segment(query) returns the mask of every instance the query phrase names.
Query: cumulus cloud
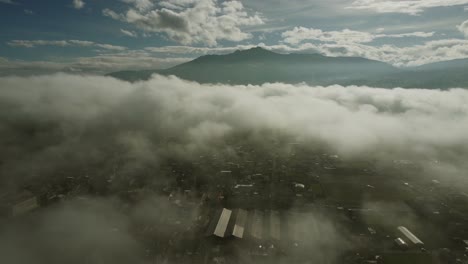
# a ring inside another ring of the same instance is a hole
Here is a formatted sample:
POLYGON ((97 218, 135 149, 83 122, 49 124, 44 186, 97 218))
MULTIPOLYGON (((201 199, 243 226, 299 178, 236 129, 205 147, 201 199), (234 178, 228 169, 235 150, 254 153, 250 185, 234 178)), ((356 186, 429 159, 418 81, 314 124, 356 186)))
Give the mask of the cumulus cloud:
POLYGON ((85 2, 82 0, 73 0, 73 7, 76 9, 81 9, 85 6, 85 2))
POLYGON ((293 29, 282 33, 283 41, 286 43, 295 45, 307 40, 315 40, 323 42, 352 43, 367 43, 379 38, 392 38, 415 37, 426 38, 431 37, 436 33, 432 32, 415 32, 396 34, 375 34, 367 32, 350 30, 351 29, 346 29, 339 31, 323 31, 319 29, 300 27, 296 27, 293 29))
POLYGON ((465 21, 461 24, 457 26, 457 28, 460 32, 464 34, 465 37, 468 38, 468 20, 465 21))
POLYGON ((96 47, 108 50, 121 51, 126 50, 126 47, 107 44, 96 43, 91 41, 75 40, 13 40, 6 43, 13 47, 18 47, 33 48, 39 46, 53 46, 66 47, 70 46, 87 47, 96 47))
POLYGON ((409 1, 403 0, 355 0, 348 8, 352 9, 367 10, 371 10, 380 13, 403 13, 413 15, 417 15, 429 8, 440 7, 445 7, 463 5, 468 4, 468 0, 413 0, 409 1))
POLYGON ((217 0, 201 0, 161 1, 156 7, 153 2, 145 0, 125 0, 125 2, 131 5, 125 13, 118 13, 110 9, 103 9, 103 15, 132 24, 143 31, 153 33, 164 33, 172 40, 186 45, 188 44, 201 43, 212 46, 215 46, 219 40, 238 41, 245 40, 252 37, 252 35, 243 31, 242 27, 262 24, 264 23, 259 14, 249 14, 240 1, 227 1, 221 2, 217 0))

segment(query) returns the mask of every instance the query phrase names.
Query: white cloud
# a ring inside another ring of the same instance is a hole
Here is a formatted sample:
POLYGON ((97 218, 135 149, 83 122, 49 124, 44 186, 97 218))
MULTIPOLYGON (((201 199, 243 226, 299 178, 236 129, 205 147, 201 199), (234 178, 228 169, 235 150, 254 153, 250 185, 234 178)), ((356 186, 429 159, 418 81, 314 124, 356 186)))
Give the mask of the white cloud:
POLYGON ((326 42, 353 42, 360 43, 371 42, 374 38, 372 34, 370 33, 345 29, 341 31, 330 31, 326 32, 319 29, 300 27, 296 27, 293 29, 282 33, 282 36, 285 42, 291 44, 298 44, 305 40, 316 40, 326 42))
POLYGON ((329 56, 340 56, 361 57, 376 60, 383 61, 399 67, 413 66, 417 66, 430 63, 457 59, 468 58, 468 40, 460 39, 447 39, 443 40, 436 40, 423 43, 425 44, 402 47, 391 45, 373 46, 360 43, 320 43, 322 44, 306 43, 293 47, 286 45, 275 45, 269 46, 262 44, 267 48, 275 51, 288 53, 291 52, 318 53, 329 56))
POLYGON ((196 55, 215 54, 222 54, 231 53, 237 50, 244 50, 249 49, 255 47, 255 45, 236 45, 238 46, 226 47, 202 47, 180 46, 174 46, 152 47, 148 47, 144 49, 148 51, 156 53, 177 54, 192 54, 196 55))
POLYGON ((324 146, 343 157, 366 157, 372 160, 389 161, 409 158, 448 161, 463 167, 462 175, 466 175, 466 161, 468 152, 468 89, 453 89, 449 91, 409 89, 384 89, 369 87, 341 86, 317 87, 276 83, 257 86, 202 85, 170 77, 155 76, 150 81, 131 84, 104 77, 62 75, 27 78, 0 78, 2 100, 20 108, 22 113, 31 114, 31 120, 45 120, 62 124, 74 131, 81 131, 102 124, 101 120, 117 115, 119 121, 104 136, 111 138, 122 137, 132 130, 145 143, 160 153, 168 153, 168 149, 160 149, 158 143, 164 141, 160 148, 174 147, 172 151, 189 156, 199 156, 205 149, 209 154, 222 148, 217 143, 226 141, 229 136, 248 135, 241 140, 247 145, 252 140, 261 144, 270 144, 269 131, 286 140, 278 142, 300 142, 306 147, 310 144, 324 146), (168 144, 163 140, 166 136, 178 139, 179 144, 168 144), (130 117, 131 129, 118 127, 130 117), (141 115, 144 110, 144 118, 134 118, 141 115))
POLYGON ((319 29, 300 27, 296 27, 293 29, 282 33, 283 41, 286 43, 295 45, 300 43, 306 40, 314 40, 324 42, 349 43, 367 43, 379 38, 392 38, 415 37, 426 38, 431 37, 436 33, 432 32, 415 32, 396 34, 375 34, 367 32, 350 30, 351 29, 346 29, 339 31, 323 31, 319 29))
POLYGON ((10 46, 17 47, 33 48, 39 46, 55 46, 66 47, 70 46, 87 47, 96 47, 101 48, 107 50, 122 51, 127 49, 126 47, 107 44, 96 43, 91 41, 73 40, 13 40, 6 43, 10 46))
POLYGON ((305 43, 293 46, 285 44, 272 45, 268 45, 264 43, 259 43, 255 45, 239 45, 231 47, 218 47, 212 48, 181 46, 153 47, 146 48, 147 51, 158 53, 175 54, 224 54, 233 52, 237 50, 243 50, 252 48, 258 46, 279 53, 318 53, 329 56, 361 57, 386 62, 398 67, 419 66, 425 64, 456 59, 468 58, 468 40, 460 39, 446 39, 429 41, 422 44, 403 47, 392 45, 373 46, 360 43, 305 43))
POLYGON ((120 28, 121 33, 122 33, 127 36, 132 37, 136 37, 139 35, 135 32, 127 30, 121 29, 120 28))
POLYGON ((66 62, 42 61, 32 61, 10 60, 0 57, 0 76, 11 75, 24 75, 39 74, 57 72, 74 72, 100 74, 123 70, 165 69, 190 60, 190 58, 181 57, 173 58, 157 58, 148 53, 139 51, 133 51, 124 53, 110 54, 105 54, 89 57, 78 57, 66 62))
POLYGON ((76 9, 81 9, 85 6, 85 2, 82 0, 73 0, 73 7, 76 9))
POLYGON ((452 6, 463 5, 468 4, 468 0, 355 0, 348 8, 352 9, 367 10, 371 10, 380 13, 404 13, 414 15, 418 14, 429 8, 440 7, 447 7, 452 6))
POLYGON ((148 0, 121 0, 124 2, 129 4, 133 4, 137 9, 141 11, 145 11, 150 9, 154 7, 154 3, 152 1, 148 0))
POLYGON ((28 15, 32 15, 35 13, 33 11, 28 9, 24 9, 24 13, 28 15))
POLYGON ((378 60, 390 63, 396 66, 417 66, 429 63, 451 60, 455 59, 468 58, 468 41, 459 39, 447 39, 445 40, 440 40, 430 41, 423 44, 405 47, 399 47, 392 45, 374 46, 358 44, 329 44, 310 46, 307 44, 301 47, 302 49, 313 48, 317 49, 321 53, 331 56, 355 56, 378 60))
POLYGON ((460 32, 464 34, 465 37, 468 38, 468 20, 465 21, 461 24, 457 26, 457 28, 460 32))
POLYGON ((405 33, 395 34, 379 34, 375 35, 375 38, 402 38, 409 37, 428 38, 434 36, 435 32, 423 32, 420 31, 416 32, 405 33))
POLYGON ((249 14, 240 1, 231 1, 221 2, 217 0, 189 0, 163 1, 159 2, 157 8, 151 1, 137 0, 124 0, 131 5, 125 13, 118 13, 109 9, 103 9, 103 15, 132 24, 143 31, 151 33, 165 33, 169 39, 185 45, 199 43, 205 44, 211 46, 215 46, 219 40, 238 41, 249 39, 252 35, 243 31, 242 28, 246 26, 252 26, 265 23, 259 14, 249 14))

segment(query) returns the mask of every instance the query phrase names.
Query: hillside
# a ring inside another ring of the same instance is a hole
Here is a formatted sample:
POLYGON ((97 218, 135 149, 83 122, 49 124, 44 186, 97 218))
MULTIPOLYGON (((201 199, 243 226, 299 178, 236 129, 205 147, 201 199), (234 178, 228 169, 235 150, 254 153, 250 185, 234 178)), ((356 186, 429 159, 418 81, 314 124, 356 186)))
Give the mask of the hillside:
POLYGON ((434 88, 468 87, 468 79, 465 75, 468 63, 457 61, 441 63, 406 69, 399 69, 383 62, 356 57, 329 57, 317 54, 279 54, 258 47, 249 50, 239 51, 225 55, 207 55, 165 70, 129 71, 116 72, 108 75, 124 80, 133 81, 149 79, 152 74, 156 73, 164 75, 174 75, 184 79, 205 83, 256 84, 270 82, 299 83, 303 82, 313 85, 330 85, 334 84, 349 85, 365 85, 381 87, 434 88))

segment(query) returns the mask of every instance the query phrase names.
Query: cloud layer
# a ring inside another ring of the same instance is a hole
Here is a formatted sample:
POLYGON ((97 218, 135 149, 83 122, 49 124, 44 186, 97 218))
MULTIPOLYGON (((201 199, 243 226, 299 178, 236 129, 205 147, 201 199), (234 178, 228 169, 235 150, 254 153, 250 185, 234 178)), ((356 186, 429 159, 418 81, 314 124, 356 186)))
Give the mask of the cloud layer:
POLYGON ((11 0, 0 0, 0 3, 9 4, 15 5, 19 3, 17 3, 11 0))
POLYGON ((68 47, 72 46, 79 47, 94 47, 101 48, 107 50, 119 51, 123 51, 127 49, 126 47, 107 44, 96 43, 91 41, 77 40, 13 40, 6 43, 13 47, 19 47, 32 48, 40 46, 49 46, 68 47))
POLYGON ((226 139, 241 134, 252 135, 244 141, 254 140, 266 145, 266 132, 276 131, 277 135, 299 142, 316 142, 341 155, 353 157, 370 155, 388 160, 406 158, 428 160, 445 160, 458 166, 458 162, 468 157, 468 106, 468 90, 458 89, 446 91, 426 90, 384 89, 364 87, 310 87, 303 85, 267 84, 260 86, 229 86, 225 85, 205 86, 180 80, 176 78, 156 76, 149 81, 132 84, 105 77, 83 77, 59 74, 59 75, 27 78, 9 77, 0 79, 2 104, 9 107, 2 110, 1 137, 3 146, 8 146, 10 141, 20 145, 9 145, 26 156, 17 160, 18 154, 8 155, 8 147, 4 148, 4 162, 0 174, 3 180, 26 173, 25 168, 38 174, 47 174, 58 168, 43 168, 42 164, 57 164, 55 157, 63 155, 83 159, 82 154, 96 153, 101 159, 107 159, 101 144, 120 146, 142 166, 149 161, 155 161, 168 153, 191 157, 197 157, 207 151, 222 152, 222 146, 226 139), (29 124, 20 124, 27 121, 42 127, 50 127, 51 131, 45 132, 37 131, 38 135, 56 135, 50 143, 46 138, 21 139, 22 132, 17 130, 29 124), (46 141, 33 143, 42 146, 36 152, 28 150, 28 144, 41 139, 46 141), (177 143, 166 149, 162 143, 166 138, 175 138, 177 143))
POLYGON ((412 0, 408 1, 404 0, 355 0, 348 8, 352 9, 371 10, 380 13, 404 13, 413 15, 417 15, 429 8, 440 7, 447 7, 452 6, 463 5, 468 4, 468 0, 412 0))
POLYGON ((67 62, 35 61, 9 60, 0 57, 0 76, 16 75, 19 76, 34 75, 47 73, 62 72, 87 73, 94 74, 104 74, 116 71, 132 69, 132 70, 161 69, 168 68, 188 61, 192 58, 185 57, 169 58, 160 58, 151 56, 149 52, 128 51, 130 52, 110 53, 87 57, 79 57, 67 62))
MULTIPOLYGON (((386 89, 367 87, 341 86, 315 87, 277 83, 258 86, 201 85, 171 77, 154 76, 151 80, 132 84, 105 77, 57 74, 38 77, 12 77, 0 78, 0 182, 2 189, 40 180, 47 182, 62 177, 89 175, 89 184, 97 189, 108 189, 115 193, 129 190, 128 182, 141 182, 146 186, 165 186, 166 182, 174 181, 174 172, 164 166, 176 162, 195 164, 201 156, 233 161, 242 160, 235 150, 240 144, 253 149, 256 156, 271 155, 271 145, 275 143, 275 156, 288 151, 291 142, 297 143, 303 148, 339 155, 344 162, 358 160, 393 165, 395 160, 411 160, 424 168, 417 176, 428 179, 455 180, 462 190, 466 189, 468 149, 468 90, 456 89, 445 91, 434 90, 386 89), (115 176, 111 182, 107 181, 110 174, 115 176)), ((194 220, 194 208, 183 208, 183 214, 165 198, 147 197, 122 213, 120 204, 111 199, 83 199, 66 202, 34 215, 34 222, 17 222, 0 228, 0 260, 7 263, 87 263, 107 262, 118 263, 141 262, 147 249, 132 231, 139 227, 156 226, 145 230, 144 234, 151 237, 149 246, 152 250, 173 238, 175 230, 180 234, 172 242, 181 244, 192 231, 186 229, 194 220)), ((299 247, 296 256, 306 256, 314 261, 332 263, 339 254, 353 245, 348 236, 327 214, 315 213, 290 219, 307 238, 302 251, 299 247)), ((198 165, 191 168, 191 173, 201 173, 200 181, 216 180, 216 174, 208 173, 198 165)), ((170 243, 171 248, 179 247, 170 243)))
POLYGON ((339 31, 323 31, 319 29, 300 27, 296 27, 293 29, 282 33, 283 41, 286 43, 295 45, 307 40, 315 40, 323 42, 350 43, 367 43, 371 42, 376 39, 381 38, 396 38, 413 37, 426 38, 434 36, 434 32, 416 32, 397 34, 375 34, 367 32, 357 31, 346 29, 339 31))

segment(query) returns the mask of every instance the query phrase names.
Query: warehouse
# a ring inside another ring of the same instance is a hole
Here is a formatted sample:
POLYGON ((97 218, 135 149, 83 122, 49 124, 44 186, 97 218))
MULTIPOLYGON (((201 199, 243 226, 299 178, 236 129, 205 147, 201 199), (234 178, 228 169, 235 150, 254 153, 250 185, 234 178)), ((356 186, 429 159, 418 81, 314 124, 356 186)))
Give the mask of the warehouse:
POLYGON ((271 211, 270 214, 270 236, 272 240, 274 240, 279 241, 281 237, 280 220, 280 217, 279 212, 275 211, 271 211))
POLYGON ((232 211, 224 208, 217 213, 216 213, 211 222, 209 226, 206 234, 209 236, 213 235, 217 237, 223 238, 227 236, 227 230, 229 222, 231 217, 232 211))
POLYGON ((240 209, 239 209, 236 216, 234 225, 232 233, 233 236, 237 238, 243 238, 244 236, 245 227, 247 220, 247 211, 240 209))
POLYGON ((401 226, 399 226, 398 229, 406 238, 414 244, 417 245, 424 245, 424 243, 410 231, 405 227, 401 226))
POLYGON ((24 214, 29 212, 39 207, 38 199, 35 195, 28 191, 23 191, 19 193, 14 195, 9 195, 7 194, 0 198, 0 214, 7 216, 16 216, 24 214))
POLYGON ((256 210, 253 213, 251 220, 251 228, 250 232, 251 236, 255 239, 262 240, 263 238, 263 219, 264 215, 262 211, 256 210))

